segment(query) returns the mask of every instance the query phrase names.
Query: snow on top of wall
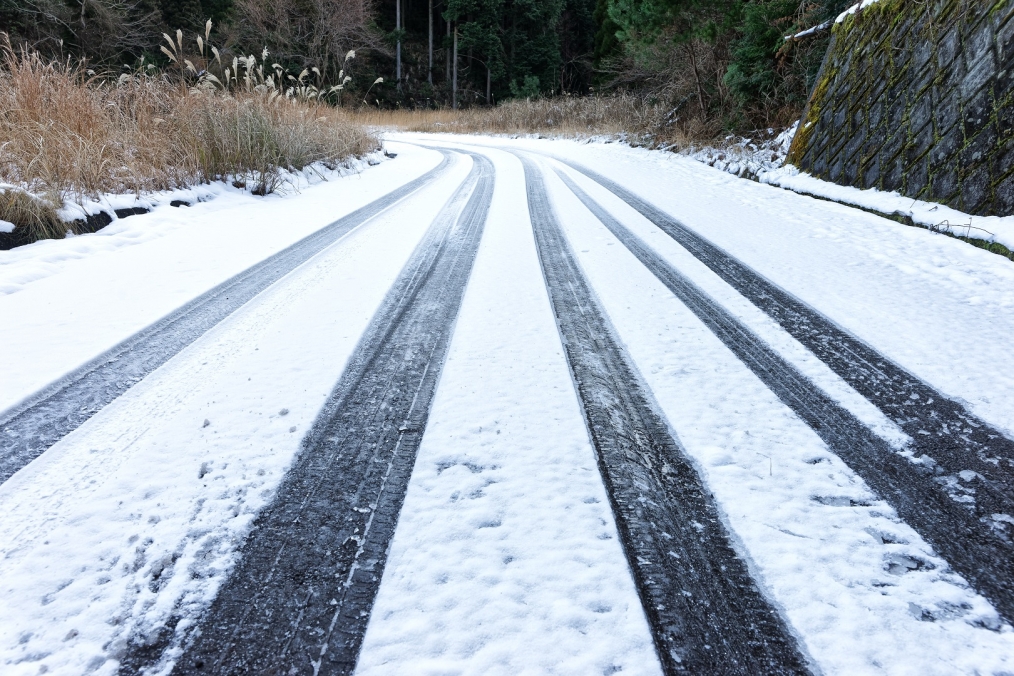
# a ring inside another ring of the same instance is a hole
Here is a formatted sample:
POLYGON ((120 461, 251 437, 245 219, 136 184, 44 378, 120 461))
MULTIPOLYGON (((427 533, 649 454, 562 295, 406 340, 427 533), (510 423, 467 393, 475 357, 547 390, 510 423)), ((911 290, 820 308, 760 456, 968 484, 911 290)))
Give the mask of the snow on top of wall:
POLYGON ((832 22, 830 20, 795 34, 785 36, 784 40, 794 40, 803 38, 825 30, 831 26, 832 22))
POLYGON ((864 189, 840 185, 816 178, 789 164, 773 171, 763 173, 757 178, 762 182, 798 192, 881 213, 907 217, 915 224, 933 230, 959 236, 1000 243, 1010 249, 1014 249, 1014 216, 974 216, 938 203, 914 199, 895 192, 886 192, 874 188, 864 189))
POLYGON ((879 1, 880 0, 862 0, 854 4, 837 16, 833 22, 829 20, 818 25, 795 34, 785 36, 784 40, 793 40, 805 38, 815 33, 823 31, 829 28, 834 24, 841 23, 846 17, 859 11, 879 1))
POLYGON ((893 192, 844 186, 815 177, 783 162, 798 126, 798 122, 780 134, 765 141, 743 138, 737 141, 729 136, 726 147, 694 149, 684 154, 720 170, 786 189, 887 215, 907 217, 916 225, 936 231, 999 243, 1014 251, 1014 216, 977 216, 968 214, 939 203, 915 199, 893 192))
POLYGON ((836 18, 835 23, 840 23, 848 16, 857 12, 879 1, 880 0, 863 0, 854 4, 843 12, 836 18))

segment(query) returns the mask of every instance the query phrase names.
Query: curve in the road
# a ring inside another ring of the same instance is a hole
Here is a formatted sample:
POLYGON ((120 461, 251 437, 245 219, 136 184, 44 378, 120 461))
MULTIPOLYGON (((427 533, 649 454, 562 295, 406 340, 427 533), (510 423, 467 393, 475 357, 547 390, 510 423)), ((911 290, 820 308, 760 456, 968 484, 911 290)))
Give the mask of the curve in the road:
POLYGON ((449 165, 451 154, 442 150, 444 155, 439 164, 428 172, 321 229, 208 291, 150 326, 142 330, 18 405, 0 413, 0 484, 5 481, 120 395, 272 284, 350 232, 434 181, 449 165))
MULTIPOLYGON (((565 184, 612 234, 707 326, 760 380, 820 436, 827 446, 898 512, 899 516, 925 538, 948 563, 986 597, 1009 622, 1014 616, 1014 545, 964 503, 954 501, 947 488, 933 472, 903 456, 773 350, 767 344, 627 228, 575 183, 565 172, 558 172, 565 184)), ((984 482, 976 493, 977 508, 988 513, 1014 513, 1014 504, 1009 493, 993 490, 994 484, 984 482)))
MULTIPOLYGON (((271 504, 258 515, 235 570, 231 573, 176 664, 174 674, 279 673, 349 674, 354 670, 391 541, 458 312, 492 199, 495 174, 490 160, 477 156, 471 173, 428 230, 361 339, 340 381, 305 439, 300 455, 284 478, 271 504)), ((135 673, 140 665, 158 658, 157 650, 138 644, 121 664, 121 674, 135 673)))
POLYGON ((647 390, 625 356, 576 261, 552 209, 539 168, 529 159, 520 155, 524 167, 529 209, 540 259, 563 344, 624 547, 665 673, 775 674, 808 673, 807 663, 786 623, 760 591, 743 560, 737 555, 714 501, 694 467, 648 399, 647 390))

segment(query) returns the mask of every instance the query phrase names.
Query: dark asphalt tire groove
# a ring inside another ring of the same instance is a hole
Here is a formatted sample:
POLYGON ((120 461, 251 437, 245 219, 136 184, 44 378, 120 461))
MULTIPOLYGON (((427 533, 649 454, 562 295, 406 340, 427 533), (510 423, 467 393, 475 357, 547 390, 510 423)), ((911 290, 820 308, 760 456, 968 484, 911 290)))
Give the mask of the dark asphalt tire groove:
MULTIPOLYGON (((827 446, 898 512, 899 516, 933 545, 937 552, 980 593, 987 598, 1009 622, 1014 616, 1014 544, 963 504, 955 501, 934 473, 904 457, 773 350, 768 345, 616 219, 563 172, 558 173, 566 185, 612 234, 713 332, 777 397, 818 434, 827 446)), ((992 490, 992 484, 978 486, 977 504, 991 513, 1014 513, 1014 502, 1007 493, 992 490)))
MULTIPOLYGON (((175 663, 174 674, 349 674, 353 673, 441 370, 491 203, 495 177, 491 161, 477 156, 470 174, 428 230, 363 335, 340 380, 305 439, 299 456, 287 473, 270 505, 258 515, 235 567, 175 663)), ((135 645, 135 654, 121 661, 120 674, 134 673, 153 656, 150 647, 135 645)))
POLYGON ((17 405, 0 413, 0 484, 5 481, 120 395, 272 284, 350 232, 434 181, 449 165, 449 152, 445 154, 437 167, 310 235, 208 291, 17 405))
POLYGON ((689 459, 654 408, 634 367, 630 364, 581 271, 550 204, 541 172, 529 158, 523 156, 529 210, 541 264, 572 376, 616 520, 621 539, 665 674, 809 674, 808 664, 787 625, 756 585, 743 559, 736 552, 713 499, 689 459))

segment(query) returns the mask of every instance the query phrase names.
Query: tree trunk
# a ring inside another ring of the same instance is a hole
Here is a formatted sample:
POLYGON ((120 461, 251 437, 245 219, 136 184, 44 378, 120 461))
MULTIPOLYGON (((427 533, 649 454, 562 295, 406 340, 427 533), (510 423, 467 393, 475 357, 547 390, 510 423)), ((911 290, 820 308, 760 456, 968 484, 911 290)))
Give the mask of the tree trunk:
POLYGON ((486 104, 489 105, 491 104, 491 74, 489 66, 487 65, 486 90, 486 104))
POLYGON ((707 116, 707 111, 705 106, 703 90, 698 69, 696 57, 692 43, 687 43, 685 48, 690 59, 695 80, 698 100, 701 111, 701 119, 704 120, 707 116))
POLYGON ((395 0, 396 4, 396 29, 399 33, 398 39, 396 45, 396 76, 397 88, 401 90, 401 42, 400 38, 401 24, 401 0, 395 0))
POLYGON ((453 63, 452 70, 452 109, 458 109, 458 104, 457 98, 458 88, 457 84, 458 76, 458 31, 456 25, 453 32, 453 55, 452 59, 453 63))
MULTIPOLYGON (((445 82, 451 82, 451 53, 449 49, 445 49, 446 72, 445 73, 445 82)), ((445 22, 446 30, 447 39, 451 37, 451 26, 450 21, 445 22)))
POLYGON ((428 81, 431 86, 433 82, 433 51, 434 37, 433 0, 429 0, 428 9, 428 81))

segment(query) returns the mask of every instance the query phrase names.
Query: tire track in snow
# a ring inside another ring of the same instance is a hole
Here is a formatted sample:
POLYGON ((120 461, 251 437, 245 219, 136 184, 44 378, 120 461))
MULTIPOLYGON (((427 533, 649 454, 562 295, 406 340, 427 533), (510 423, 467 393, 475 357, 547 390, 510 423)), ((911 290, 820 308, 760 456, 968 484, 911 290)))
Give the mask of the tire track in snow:
MULTIPOLYGON (((428 231, 363 336, 342 377, 305 440, 303 450, 279 488, 272 504, 258 516, 238 562, 176 665, 173 673, 285 673, 350 674, 354 669, 429 410, 492 197, 494 176, 491 162, 476 156, 473 170, 428 231)), ((136 673, 140 666, 158 659, 159 650, 138 644, 121 664, 121 673, 136 673)))
POLYGON ((1014 617, 1014 442, 878 352, 661 210, 607 178, 583 166, 554 156, 557 160, 605 187, 648 219, 770 317, 913 438, 901 454, 897 452, 788 363, 608 213, 562 172, 563 181, 612 233, 711 328, 713 332, 841 457, 873 490, 891 504, 902 519, 922 535, 1010 623, 1014 617))
POLYGON ((434 181, 450 164, 450 154, 442 150, 444 156, 438 165, 421 176, 330 224, 208 291, 150 326, 135 334, 20 404, 0 413, 0 484, 5 481, 136 383, 167 361, 269 286, 318 253, 352 231, 434 181))
POLYGON ((616 518, 618 528, 665 673, 808 673, 807 662, 784 621, 759 590, 743 560, 736 553, 713 500, 693 466, 650 403, 646 390, 622 351, 579 268, 550 205, 540 171, 529 158, 519 155, 524 165, 530 214, 546 283, 589 432, 616 518))

